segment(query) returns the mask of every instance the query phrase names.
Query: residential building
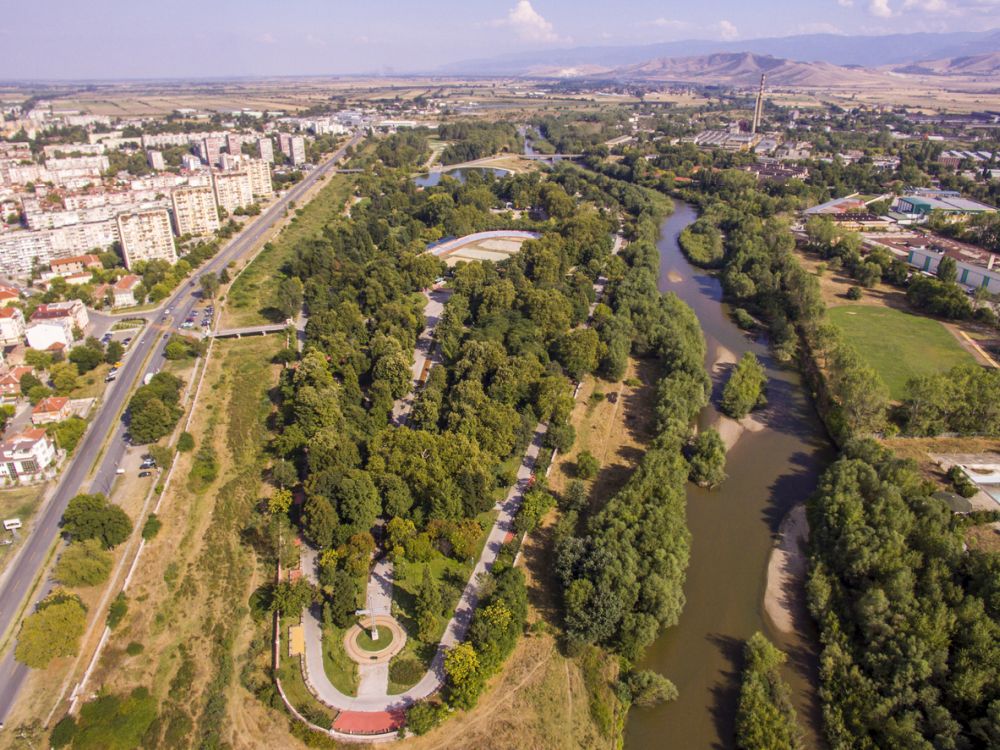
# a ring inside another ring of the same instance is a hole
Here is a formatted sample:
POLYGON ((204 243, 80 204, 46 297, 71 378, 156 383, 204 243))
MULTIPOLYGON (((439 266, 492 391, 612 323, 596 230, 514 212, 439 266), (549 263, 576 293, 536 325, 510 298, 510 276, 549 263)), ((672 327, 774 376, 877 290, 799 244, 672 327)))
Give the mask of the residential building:
POLYGON ((248 174, 251 186, 251 191, 254 197, 267 199, 273 196, 273 186, 272 188, 270 165, 267 161, 256 159, 250 159, 245 162, 245 168, 248 174))
POLYGON ((278 137, 279 148, 282 154, 283 154, 287 157, 291 158, 291 143, 292 135, 284 132, 279 132, 278 137))
POLYGON ((25 320, 21 308, 7 306, 0 308, 0 346, 9 346, 19 344, 23 339, 25 332, 25 320))
POLYGON ((305 140, 303 136, 294 136, 290 138, 289 149, 289 157, 293 165, 300 165, 306 162, 305 140))
POLYGON ((223 138, 219 136, 208 136, 199 143, 199 154, 203 162, 210 166, 217 165, 223 143, 223 138))
POLYGON ((112 286, 113 294, 113 299, 112 306, 115 308, 135 306, 137 303, 135 292, 142 282, 141 277, 131 274, 127 274, 120 279, 112 286))
POLYGON ((219 229, 220 224, 214 190, 209 186, 180 188, 176 189, 171 194, 174 224, 178 236, 191 235, 210 235, 219 229))
POLYGON ((244 171, 213 173, 213 181, 216 200, 217 204, 231 215, 238 208, 253 205, 253 190, 248 172, 244 171))
POLYGON ((273 144, 271 138, 259 138, 257 142, 258 152, 259 158, 264 161, 270 163, 274 163, 273 144))
POLYGON ((196 171, 202 169, 202 163, 200 158, 192 154, 185 154, 181 156, 182 168, 189 171, 196 171))
POLYGON ((16 481, 22 479, 32 479, 40 476, 55 461, 56 455, 54 444, 48 437, 45 430, 40 428, 32 428, 12 437, 0 444, 0 478, 5 478, 9 481, 16 481))
POLYGON ((169 214, 165 209, 154 210, 122 214, 117 217, 118 229, 126 268, 131 269, 136 262, 160 259, 172 264, 178 261, 172 234, 169 214))
POLYGON ((41 351, 70 348, 75 341, 72 320, 67 317, 31 321, 27 326, 25 333, 29 348, 41 351))
POLYGON ((33 368, 29 366, 16 366, 0 376, 0 400, 8 402, 15 401, 21 395, 20 388, 20 381, 23 376, 34 372, 33 368))
POLYGON ((32 322, 62 318, 69 318, 72 326, 79 328, 81 331, 86 330, 89 325, 89 316, 85 305, 79 300, 70 300, 62 302, 57 302, 39 305, 32 314, 30 318, 32 322))
POLYGON ((14 276, 28 276, 34 266, 44 266, 50 264, 52 260, 65 254, 65 237, 57 230, 40 232, 24 231, 11 231, 0 235, 0 268, 3 268, 6 274, 14 276))
POLYGON ((17 288, 0 284, 0 307, 6 307, 12 305, 20 299, 20 294, 17 288))
POLYGON ((71 416, 72 412, 69 397, 50 396, 39 401, 32 410, 31 418, 32 424, 37 426, 47 424, 59 422, 63 421, 71 416))
POLYGON ((166 167, 164 158, 162 152, 150 149, 146 153, 148 167, 157 171, 163 171, 166 167))
POLYGON ((103 268, 103 264, 98 256, 94 254, 86 254, 53 260, 50 265, 52 272, 59 276, 67 276, 94 269, 98 270, 103 268))

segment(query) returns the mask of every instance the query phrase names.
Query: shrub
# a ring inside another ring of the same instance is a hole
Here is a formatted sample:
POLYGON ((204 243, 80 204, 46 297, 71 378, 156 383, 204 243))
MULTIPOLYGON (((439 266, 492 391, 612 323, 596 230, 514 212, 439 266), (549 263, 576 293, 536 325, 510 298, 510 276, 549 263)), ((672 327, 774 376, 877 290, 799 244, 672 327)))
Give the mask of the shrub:
POLYGON ((766 380, 766 376, 762 367, 753 352, 745 352, 732 372, 723 390, 721 407, 723 412, 734 419, 740 419, 747 415, 752 409, 765 403, 763 391, 766 380))
POLYGON ((407 710, 407 725, 416 735, 423 735, 440 724, 448 710, 441 704, 427 701, 415 703, 407 710))
POLYGON ((861 287, 855 285, 850 287, 847 291, 846 294, 847 299, 852 300, 861 300, 863 293, 861 287))
POLYGON ((389 676, 392 681, 398 684, 404 685, 415 684, 422 676, 425 670, 422 664, 414 658, 404 658, 391 661, 389 669, 389 676))
POLYGON ((61 748, 70 744, 74 738, 77 728, 75 719, 70 715, 65 715, 53 728, 50 738, 50 745, 54 748, 61 748))
POLYGON ((181 452, 190 452, 195 446, 194 438, 189 432, 185 431, 180 434, 177 444, 177 450, 181 452))
POLYGON ((131 641, 127 646, 125 650, 127 654, 131 656, 135 656, 141 654, 144 650, 144 646, 140 643, 135 641, 131 641))
POLYGON ((155 513, 151 512, 143 526, 141 533, 143 539, 148 542, 154 539, 157 535, 162 526, 162 521, 159 520, 155 513))
POLYGON ((756 321, 744 308, 735 308, 733 311, 733 316, 735 321, 740 328, 744 330, 753 330, 756 326, 756 321))
POLYGON ((120 592, 110 605, 107 620, 107 625, 112 631, 119 625, 126 615, 128 611, 128 604, 124 592, 120 592))
POLYGON ((593 479, 598 473, 600 466, 599 460, 588 451, 583 451, 577 456, 576 465, 576 472, 579 478, 586 480, 593 479))

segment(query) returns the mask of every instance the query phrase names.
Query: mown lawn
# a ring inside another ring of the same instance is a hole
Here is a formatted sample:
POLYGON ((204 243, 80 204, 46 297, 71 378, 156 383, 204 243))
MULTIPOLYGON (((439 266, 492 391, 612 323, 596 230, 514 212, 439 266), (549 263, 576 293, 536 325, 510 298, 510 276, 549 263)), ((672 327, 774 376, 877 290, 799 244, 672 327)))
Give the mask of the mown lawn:
POLYGON ((906 382, 913 377, 945 371, 957 365, 974 363, 972 356, 963 349, 951 333, 938 321, 892 308, 857 305, 850 305, 828 309, 829 319, 841 328, 849 341, 866 361, 877 370, 889 388, 892 398, 898 400, 904 398, 906 382))

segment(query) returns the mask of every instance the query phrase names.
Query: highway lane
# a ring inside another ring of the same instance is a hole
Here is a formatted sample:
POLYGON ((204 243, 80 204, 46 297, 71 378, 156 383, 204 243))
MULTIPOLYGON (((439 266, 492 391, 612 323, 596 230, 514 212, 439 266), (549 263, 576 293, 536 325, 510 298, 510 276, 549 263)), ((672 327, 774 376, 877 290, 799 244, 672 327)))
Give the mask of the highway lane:
MULTIPOLYGON (((177 329, 201 298, 199 279, 209 273, 219 273, 225 266, 250 252, 275 221, 281 219, 290 201, 299 201, 321 176, 331 172, 350 146, 356 145, 364 136, 356 134, 327 160, 309 173, 251 222, 210 260, 205 263, 164 302, 156 310, 136 316, 150 321, 133 342, 116 382, 108 389, 101 407, 63 474, 53 497, 34 523, 28 538, 11 564, 10 572, 0 584, 0 635, 12 625, 18 610, 43 567, 48 553, 59 532, 59 523, 69 500, 83 490, 84 483, 110 433, 110 438, 88 491, 106 493, 112 488, 118 467, 126 449, 124 438, 127 428, 121 416, 128 397, 146 374, 160 371, 165 361, 163 353, 168 337, 163 335, 166 330, 177 329)), ((0 727, 8 716, 29 670, 13 659, 13 648, 9 648, 0 663, 0 727)), ((52 582, 47 580, 37 589, 31 608, 51 590, 52 582)))

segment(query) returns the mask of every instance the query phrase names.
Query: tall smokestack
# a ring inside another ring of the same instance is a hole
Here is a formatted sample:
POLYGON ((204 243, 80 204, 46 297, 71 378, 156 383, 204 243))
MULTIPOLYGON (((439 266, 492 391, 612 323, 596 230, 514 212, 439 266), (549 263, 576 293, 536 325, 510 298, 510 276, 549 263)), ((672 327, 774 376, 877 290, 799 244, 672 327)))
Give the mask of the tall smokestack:
POLYGON ((762 74, 753 117, 752 122, 751 134, 756 134, 761 122, 763 111, 763 100, 766 75, 762 74))

